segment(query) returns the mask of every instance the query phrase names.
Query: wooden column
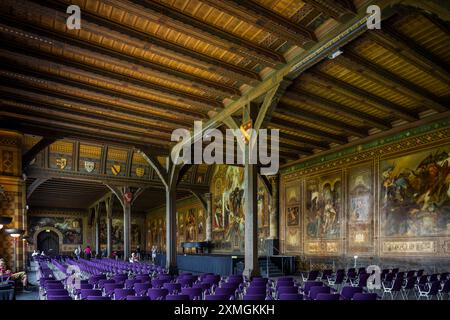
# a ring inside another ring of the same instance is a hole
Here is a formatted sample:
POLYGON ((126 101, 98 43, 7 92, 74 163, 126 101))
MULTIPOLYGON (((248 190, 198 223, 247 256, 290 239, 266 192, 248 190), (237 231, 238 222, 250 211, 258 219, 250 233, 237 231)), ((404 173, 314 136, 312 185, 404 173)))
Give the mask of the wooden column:
MULTIPOLYGON (((258 240, 257 233, 258 229, 257 214, 257 184, 258 168, 257 164, 253 164, 250 157, 253 136, 244 148, 244 171, 245 169, 244 178, 245 210, 245 233, 244 237, 245 249, 245 262, 243 274, 248 277, 259 276, 258 251, 258 240)), ((252 104, 243 109, 243 123, 245 123, 254 117, 255 105, 252 104)))
POLYGON ((100 252, 100 230, 99 226, 100 216, 100 205, 98 204, 96 204, 93 209, 94 209, 94 236, 95 250, 97 256, 100 252))
POLYGON ((112 253, 112 217, 113 205, 114 197, 112 194, 111 197, 107 198, 105 202, 106 212, 106 227, 107 247, 107 256, 110 257, 112 253))
POLYGON ((176 186, 173 185, 166 189, 166 268, 168 268, 170 274, 177 274, 177 254, 176 223, 176 186))
POLYGON ((210 193, 206 193, 205 195, 207 207, 206 218, 206 226, 205 237, 205 241, 212 241, 212 222, 213 218, 212 199, 212 194, 210 193))
POLYGON ((131 204, 126 201, 124 201, 123 208, 123 216, 124 224, 123 222, 124 232, 124 260, 126 261, 129 259, 131 252, 131 204))
POLYGON ((271 176, 270 179, 271 184, 272 188, 271 202, 270 221, 269 238, 272 239, 278 239, 279 237, 279 180, 278 176, 271 176))

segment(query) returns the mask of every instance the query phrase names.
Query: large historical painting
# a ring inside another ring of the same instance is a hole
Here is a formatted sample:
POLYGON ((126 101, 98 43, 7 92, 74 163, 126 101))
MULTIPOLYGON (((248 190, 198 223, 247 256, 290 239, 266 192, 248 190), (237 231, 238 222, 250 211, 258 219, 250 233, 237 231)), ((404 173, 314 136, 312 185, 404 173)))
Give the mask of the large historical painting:
POLYGON ((338 239, 340 232, 340 223, 342 191, 341 172, 311 179, 306 181, 306 213, 305 217, 306 231, 306 236, 311 239, 338 239))
POLYGON ((242 168, 234 166, 217 165, 214 174, 213 185, 213 225, 214 239, 217 242, 216 247, 220 250, 243 251, 244 241, 244 229, 245 225, 244 210, 244 190, 243 186, 244 172, 242 168))
POLYGON ((442 147, 383 161, 380 163, 381 175, 381 201, 380 206, 382 222, 382 232, 385 237, 414 237, 440 235, 448 232, 450 225, 450 147, 442 147))
POLYGON ((71 245, 83 243, 83 237, 82 218, 70 217, 49 217, 31 216, 29 219, 29 232, 32 236, 39 229, 47 227, 53 227, 59 230, 63 236, 63 244, 67 244, 71 245))
POLYGON ((372 182, 373 184, 371 163, 349 169, 348 178, 348 208, 349 208, 347 217, 348 235, 348 242, 349 252, 357 253, 366 253, 371 252, 373 247, 372 243, 373 237, 373 191, 372 182))

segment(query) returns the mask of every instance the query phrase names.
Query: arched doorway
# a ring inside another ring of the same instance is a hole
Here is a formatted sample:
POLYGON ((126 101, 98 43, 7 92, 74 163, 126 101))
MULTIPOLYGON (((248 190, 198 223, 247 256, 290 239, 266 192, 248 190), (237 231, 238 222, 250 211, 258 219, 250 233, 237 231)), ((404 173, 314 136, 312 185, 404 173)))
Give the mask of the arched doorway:
POLYGON ((43 230, 38 234, 37 239, 37 246, 39 251, 44 251, 46 255, 58 255, 59 253, 59 237, 57 233, 51 230, 43 230))

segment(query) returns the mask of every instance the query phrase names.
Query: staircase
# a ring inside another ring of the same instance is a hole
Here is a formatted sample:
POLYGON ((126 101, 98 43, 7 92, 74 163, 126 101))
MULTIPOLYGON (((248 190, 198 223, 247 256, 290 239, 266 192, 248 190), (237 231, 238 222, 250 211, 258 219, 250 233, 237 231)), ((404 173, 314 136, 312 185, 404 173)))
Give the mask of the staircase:
POLYGON ((284 275, 277 265, 275 265, 269 258, 269 262, 268 263, 266 258, 262 258, 258 260, 260 272, 262 277, 268 277, 266 276, 273 277, 279 277, 284 275), (267 269, 269 269, 269 274, 267 274, 267 269))

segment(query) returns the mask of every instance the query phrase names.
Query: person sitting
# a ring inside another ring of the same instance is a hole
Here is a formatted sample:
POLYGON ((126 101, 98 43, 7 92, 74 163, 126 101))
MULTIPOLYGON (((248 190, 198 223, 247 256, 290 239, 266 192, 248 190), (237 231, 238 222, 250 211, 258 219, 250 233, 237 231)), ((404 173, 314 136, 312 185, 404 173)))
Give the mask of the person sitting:
POLYGON ((133 252, 130 259, 128 260, 132 263, 140 261, 139 260, 136 254, 133 252))
POLYGON ((9 269, 8 268, 4 259, 0 257, 0 277, 7 276, 7 277, 15 282, 19 281, 22 283, 23 287, 23 291, 28 292, 29 292, 28 287, 28 281, 27 274, 23 271, 14 273, 9 269))

